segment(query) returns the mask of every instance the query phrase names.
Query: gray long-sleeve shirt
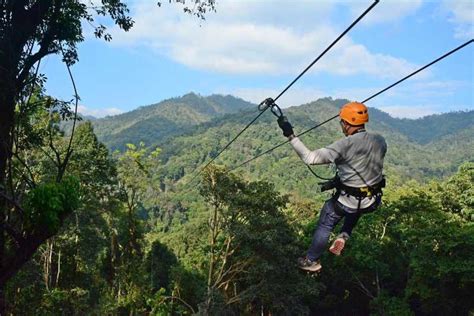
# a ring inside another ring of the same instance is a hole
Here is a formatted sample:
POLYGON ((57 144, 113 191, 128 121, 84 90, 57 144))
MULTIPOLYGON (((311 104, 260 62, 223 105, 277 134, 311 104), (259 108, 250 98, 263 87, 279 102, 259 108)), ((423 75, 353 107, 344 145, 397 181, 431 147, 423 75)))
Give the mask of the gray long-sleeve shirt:
MULTIPOLYGON (((381 135, 370 133, 364 131, 346 137, 335 142, 327 147, 311 151, 296 137, 292 139, 290 143, 301 159, 308 165, 313 165, 335 163, 342 183, 351 187, 366 187, 376 184, 382 180, 383 162, 387 149, 386 141, 381 135)), ((339 202, 348 207, 354 209, 358 209, 359 200, 342 192, 338 200, 339 202)), ((376 201, 373 197, 366 197, 360 201, 360 208, 364 208, 368 207, 376 201)))

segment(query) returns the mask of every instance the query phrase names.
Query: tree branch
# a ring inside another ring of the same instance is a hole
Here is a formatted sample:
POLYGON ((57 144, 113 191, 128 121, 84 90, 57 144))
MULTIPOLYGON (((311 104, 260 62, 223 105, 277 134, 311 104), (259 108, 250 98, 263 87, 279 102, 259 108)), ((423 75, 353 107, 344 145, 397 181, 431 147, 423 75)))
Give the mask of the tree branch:
POLYGON ((362 290, 366 295, 373 299, 375 299, 375 297, 365 286, 360 279, 356 276, 354 272, 349 268, 349 270, 350 272, 357 282, 356 282, 362 290))
POLYGON ((22 236, 11 227, 7 224, 5 223, 2 225, 6 232, 16 241, 17 247, 21 247, 25 240, 22 236))
POLYGON ((23 208, 18 204, 19 203, 7 195, 1 190, 0 191, 0 196, 2 197, 19 211, 23 214, 24 214, 24 211, 23 208))
MULTIPOLYGON (((51 45, 55 38, 55 33, 57 30, 58 25, 57 21, 62 7, 62 1, 54 1, 54 10, 48 28, 39 44, 40 48, 38 52, 28 57, 25 61, 22 69, 17 78, 17 82, 16 82, 18 91, 20 91, 32 67, 36 63, 48 54, 57 53, 58 49, 51 49, 51 45)), ((22 43, 33 36, 38 27, 45 18, 47 13, 53 5, 53 0, 38 0, 31 9, 26 12, 26 19, 30 19, 30 24, 25 27, 25 31, 24 38, 20 41, 19 45, 23 45, 22 43)))
MULTIPOLYGON (((249 292, 255 289, 251 287, 243 291, 231 298, 226 302, 226 305, 230 305, 238 302, 242 300, 243 296, 247 294, 249 292)), ((256 288, 260 287, 264 282, 264 280, 260 281, 255 287, 256 288)))
POLYGON ((231 242, 233 238, 229 236, 227 239, 225 247, 226 247, 223 258, 222 262, 221 267, 215 281, 214 286, 214 287, 219 283, 221 282, 226 264, 227 264, 227 260, 229 256, 231 242))
POLYGON ((49 158, 54 165, 56 166, 56 162, 52 156, 42 147, 40 145, 39 149, 44 153, 42 154, 46 154, 44 155, 49 158))
POLYGON ((61 165, 61 159, 59 151, 54 147, 54 145, 52 137, 51 126, 49 126, 49 146, 51 150, 52 150, 56 157, 56 159, 55 164, 59 172, 59 169, 61 165))
POLYGON ((222 279, 223 279, 228 276, 228 280, 226 282, 219 284, 218 285, 216 281, 213 286, 215 289, 215 287, 219 288, 223 286, 224 284, 234 280, 235 276, 240 273, 246 273, 247 271, 245 270, 252 260, 250 259, 231 265, 222 275, 222 279))
POLYGON ((69 65, 65 63, 67 68, 70 79, 74 89, 75 105, 74 116, 72 129, 69 141, 64 160, 62 163, 60 171, 58 175, 58 182, 60 181, 64 174, 65 173, 68 162, 73 152, 72 148, 72 144, 75 132, 75 131, 77 120, 78 103, 80 99, 72 72, 69 65))
POLYGON ((196 314, 195 310, 192 308, 193 307, 181 298, 177 296, 163 296, 163 301, 167 299, 170 300, 175 300, 175 299, 182 303, 184 305, 191 311, 193 315, 196 314))
POLYGON ((387 218, 387 219, 384 223, 382 227, 383 227, 382 229, 382 233, 380 239, 381 240, 383 239, 386 233, 387 228, 389 224, 394 218, 390 216, 390 217, 387 218))
MULTIPOLYGON (((39 44, 41 45, 40 50, 26 59, 22 69, 17 78, 17 88, 20 92, 24 82, 28 76, 32 67, 43 58, 48 55, 50 54, 57 53, 57 50, 50 50, 49 51, 48 46, 42 46, 46 44, 39 44)), ((47 44, 50 45, 51 43, 47 44)))
POLYGON ((30 168, 24 160, 20 158, 19 154, 15 152, 11 152, 11 153, 18 161, 22 165, 23 165, 30 176, 32 184, 35 185, 36 185, 34 178, 34 176, 30 168))

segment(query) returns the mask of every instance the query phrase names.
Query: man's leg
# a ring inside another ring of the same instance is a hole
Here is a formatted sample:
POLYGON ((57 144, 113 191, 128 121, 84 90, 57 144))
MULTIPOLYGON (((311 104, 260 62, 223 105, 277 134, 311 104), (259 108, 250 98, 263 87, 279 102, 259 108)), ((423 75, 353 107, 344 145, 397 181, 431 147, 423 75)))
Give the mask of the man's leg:
POLYGON ((329 236, 333 229, 341 219, 342 215, 336 214, 335 209, 335 199, 331 199, 326 201, 321 211, 317 226, 313 238, 312 243, 307 253, 307 258, 312 261, 318 260, 327 247, 329 236))
POLYGON ((346 235, 348 239, 349 238, 351 234, 353 229, 356 225, 358 221, 362 214, 363 213, 358 212, 354 213, 348 213, 346 212, 344 216, 344 221, 341 230, 341 234, 346 235))
POLYGON ((342 227, 341 232, 336 238, 331 245, 329 249, 330 252, 337 256, 339 256, 344 248, 346 242, 350 237, 352 231, 361 215, 361 213, 345 213, 344 218, 344 222, 342 227))
POLYGON ((347 236, 347 240, 351 235, 353 229, 356 225, 358 221, 362 214, 374 212, 381 204, 381 196, 377 196, 374 203, 366 209, 356 210, 348 208, 337 202, 335 207, 342 211, 345 217, 343 225, 341 229, 341 235, 347 236))
POLYGON ((348 208, 337 202, 336 203, 336 211, 340 214, 344 214, 344 221, 340 233, 333 242, 329 250, 332 253, 339 256, 344 248, 346 242, 350 237, 353 230, 362 214, 371 212, 375 211, 382 201, 380 196, 376 198, 375 203, 370 206, 366 209, 361 210, 357 210, 348 208))

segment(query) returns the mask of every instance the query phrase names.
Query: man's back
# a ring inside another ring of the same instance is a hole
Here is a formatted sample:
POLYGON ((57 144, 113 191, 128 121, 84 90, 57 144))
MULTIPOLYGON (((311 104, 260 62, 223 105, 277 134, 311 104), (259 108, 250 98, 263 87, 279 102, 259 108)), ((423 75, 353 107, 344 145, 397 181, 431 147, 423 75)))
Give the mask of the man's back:
POLYGON ((352 187, 364 187, 374 185, 382 180, 383 162, 387 148, 386 142, 381 135, 370 133, 364 131, 346 137, 330 145, 325 148, 338 153, 337 157, 334 162, 337 166, 339 176, 343 184, 352 187))

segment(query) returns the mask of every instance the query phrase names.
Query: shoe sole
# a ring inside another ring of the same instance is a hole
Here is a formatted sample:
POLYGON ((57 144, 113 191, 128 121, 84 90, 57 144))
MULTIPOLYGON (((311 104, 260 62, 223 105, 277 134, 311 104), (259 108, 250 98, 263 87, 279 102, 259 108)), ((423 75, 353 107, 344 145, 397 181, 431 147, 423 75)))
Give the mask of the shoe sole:
POLYGON ((341 255, 342 250, 344 249, 345 244, 346 243, 340 240, 336 240, 330 248, 329 251, 335 255, 337 256, 341 255))
POLYGON ((314 267, 299 267, 299 269, 310 272, 319 272, 322 268, 322 266, 320 265, 318 265, 314 267))

